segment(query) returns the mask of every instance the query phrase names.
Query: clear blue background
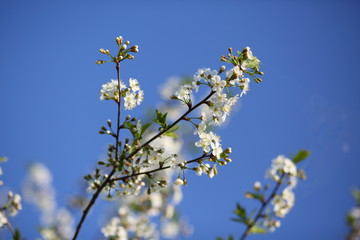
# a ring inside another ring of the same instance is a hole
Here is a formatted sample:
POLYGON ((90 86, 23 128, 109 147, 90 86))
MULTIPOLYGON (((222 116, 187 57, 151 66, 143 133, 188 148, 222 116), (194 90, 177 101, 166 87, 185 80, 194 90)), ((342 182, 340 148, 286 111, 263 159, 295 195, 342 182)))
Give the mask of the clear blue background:
MULTIPOLYGON (((349 193, 354 186, 360 186, 359 164, 360 110, 359 46, 360 2, 355 0, 313 1, 186 1, 11 1, 1 0, 0 5, 0 155, 9 157, 9 162, 1 165, 6 175, 1 177, 15 192, 20 192, 27 165, 36 160, 47 165, 53 173, 59 205, 63 205, 68 197, 80 191, 81 177, 92 171, 98 158, 102 156, 110 139, 96 133, 105 120, 114 116, 113 104, 99 102, 99 89, 104 82, 116 77, 112 65, 97 66, 93 63, 100 57, 99 48, 115 49, 114 38, 120 34, 141 48, 135 60, 123 64, 122 79, 137 78, 145 92, 145 102, 133 114, 141 114, 141 110, 156 105, 160 100, 158 88, 170 76, 190 76, 200 67, 219 68, 219 56, 225 54, 228 46, 240 50, 246 46, 252 47, 254 54, 260 58, 265 75, 262 84, 252 84, 250 92, 242 99, 240 110, 234 113, 227 127, 219 130, 223 140, 223 146, 231 146, 234 150, 232 164, 219 169, 219 175, 213 179, 188 175, 189 185, 184 188, 185 197, 180 209, 196 229, 191 239, 212 239, 234 233, 238 238, 243 230, 241 225, 230 222, 231 212, 236 202, 252 204, 242 196, 244 191, 251 188, 254 181, 261 180, 272 159, 279 154, 295 153, 300 148, 312 150, 311 158, 302 164, 308 175, 308 180, 300 183, 296 190, 296 205, 276 232, 265 236, 253 236, 248 239, 341 239, 346 233, 345 212, 355 204, 349 193)), ((13 225, 21 228, 28 239, 34 239, 37 234, 36 210, 24 203, 24 209, 13 221, 13 225)), ((98 215, 105 207, 101 199, 95 206, 94 214, 86 220, 80 239, 99 239, 98 215)))

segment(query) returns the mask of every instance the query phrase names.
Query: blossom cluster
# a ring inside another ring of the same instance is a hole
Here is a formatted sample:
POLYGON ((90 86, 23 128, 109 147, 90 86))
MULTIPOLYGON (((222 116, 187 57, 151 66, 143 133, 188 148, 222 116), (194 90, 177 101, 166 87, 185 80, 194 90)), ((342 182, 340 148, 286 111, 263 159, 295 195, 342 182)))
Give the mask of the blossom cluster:
MULTIPOLYGON (((119 199, 118 214, 110 218, 107 224, 101 230, 104 236, 110 239, 122 240, 133 239, 147 239, 151 240, 162 239, 173 239, 181 235, 190 235, 191 229, 187 223, 182 220, 176 210, 176 206, 182 201, 182 191, 180 187, 172 184, 168 185, 172 180, 173 176, 176 172, 176 168, 168 168, 164 170, 156 172, 146 179, 143 175, 138 176, 122 182, 118 194, 127 195, 119 199), (144 186, 148 187, 147 191, 144 186)), ((147 155, 147 158, 142 159, 137 166, 139 168, 134 172, 143 171, 147 169, 156 169, 159 161, 165 164, 173 165, 177 158, 182 158, 180 152, 183 142, 179 139, 168 137, 162 137, 152 143, 152 148, 147 155)), ((135 170, 135 166, 129 164, 124 166, 124 169, 130 173, 135 170)), ((141 123, 138 121, 136 125, 140 132, 141 123)))
POLYGON ((23 191, 25 200, 35 206, 40 212, 41 227, 39 229, 41 235, 44 240, 55 240, 70 239, 73 232, 73 228, 74 220, 72 214, 66 208, 57 206, 57 203, 55 193, 52 182, 52 174, 46 166, 40 163, 33 163, 29 168, 26 178, 23 185, 23 191))
POLYGON ((124 97, 124 106, 126 110, 130 110, 134 108, 138 105, 140 105, 143 100, 144 96, 144 92, 140 89, 140 86, 137 80, 138 79, 130 78, 129 81, 129 86, 131 87, 126 87, 126 86, 122 81, 114 80, 112 78, 111 82, 102 85, 102 89, 100 91, 101 94, 100 99, 103 100, 113 100, 117 102, 120 102, 120 97, 124 97))
POLYGON ((261 206, 258 210, 254 211, 250 214, 248 214, 246 209, 239 204, 236 205, 236 209, 234 212, 237 217, 232 220, 245 224, 246 228, 241 238, 239 239, 244 239, 250 234, 272 232, 279 228, 281 224, 279 218, 284 218, 295 204, 295 195, 293 191, 297 183, 297 177, 304 180, 306 177, 304 172, 302 169, 298 169, 296 165, 305 159, 310 155, 310 152, 305 150, 300 150, 291 160, 283 155, 280 155, 273 159, 271 166, 267 171, 265 177, 275 181, 275 185, 269 194, 270 185, 268 184, 263 185, 260 181, 256 181, 253 186, 253 190, 245 192, 245 198, 254 199, 260 202, 261 206), (269 207, 270 203, 273 207, 269 207))
POLYGON ((273 206, 273 210, 276 216, 282 218, 291 210, 295 203, 295 195, 293 191, 297 183, 297 170, 296 166, 293 161, 287 158, 283 155, 279 155, 277 158, 273 159, 271 167, 268 171, 267 174, 268 177, 277 182, 281 180, 281 175, 286 175, 287 179, 287 186, 283 189, 281 193, 276 195, 275 196, 272 202, 273 206))
POLYGON ((349 225, 350 230, 348 234, 346 239, 351 240, 358 240, 360 237, 360 190, 359 188, 355 188, 354 190, 353 188, 352 194, 355 200, 356 206, 352 207, 348 212, 346 216, 346 220, 348 227, 349 225))
MULTIPOLYGON (((129 52, 138 52, 138 47, 128 48, 129 41, 124 43, 122 37, 116 40, 119 47, 118 53, 114 58, 108 50, 100 49, 101 53, 110 56, 110 61, 116 64, 118 79, 102 85, 100 100, 113 100, 118 103, 118 118, 117 125, 113 126, 111 120, 107 120, 107 127, 102 126, 99 133, 109 135, 115 138, 115 144, 109 144, 106 160, 98 161, 99 167, 93 173, 85 176, 90 190, 98 193, 102 191, 107 193, 107 198, 116 200, 116 196, 136 196, 141 200, 144 193, 153 195, 162 194, 170 189, 179 185, 186 185, 185 170, 192 170, 198 175, 206 174, 211 178, 218 174, 217 166, 223 166, 230 162, 231 148, 223 148, 220 137, 208 126, 218 126, 225 122, 235 104, 249 89, 250 78, 254 78, 255 82, 259 82, 259 78, 254 76, 263 74, 259 70, 259 60, 253 56, 250 48, 246 48, 236 56, 231 55, 233 50, 229 50, 228 58, 222 56, 222 61, 230 63, 234 66, 225 73, 225 66, 221 67, 219 71, 208 68, 199 69, 195 74, 191 83, 180 86, 170 98, 178 101, 189 109, 171 124, 167 118, 168 113, 157 110, 155 118, 149 124, 127 115, 124 121, 120 122, 120 108, 121 98, 124 98, 124 106, 127 111, 142 103, 143 93, 136 79, 129 79, 129 88, 120 79, 119 65, 122 60, 134 58, 129 52), (202 155, 186 161, 180 153, 181 149, 176 146, 181 145, 181 139, 177 130, 184 125, 179 123, 190 122, 195 129, 194 134, 200 138, 192 144, 202 149, 202 155), (202 84, 210 93, 195 105, 193 93, 198 93, 202 84), (201 106, 205 108, 200 117, 192 116, 201 106), (235 88, 240 89, 241 93, 231 94, 228 88, 235 88), (129 134, 122 142, 120 136, 120 129, 122 137, 127 130, 129 134), (104 169, 111 169, 110 174, 104 173, 104 169), (155 122, 157 127, 151 126, 155 122), (225 76, 221 77, 222 72, 225 76)), ((104 236, 113 239, 125 239, 135 236, 136 238, 155 239, 159 236, 149 222, 148 211, 141 212, 135 216, 131 214, 123 199, 118 216, 113 217, 110 221, 102 230, 104 236), (137 233, 137 229, 142 229, 141 234, 137 233)), ((171 234, 169 229, 175 229, 176 224, 172 221, 166 221, 167 230, 161 231, 167 235, 171 234)))
MULTIPOLYGON (((17 215, 20 210, 22 210, 22 206, 21 202, 22 198, 19 194, 15 194, 11 191, 9 191, 8 190, 6 203, 2 204, 1 202, 0 207, 0 228, 1 228, 6 225, 10 228, 11 228, 10 221, 9 223, 8 216, 9 216, 13 217, 17 215)), ((0 157, 0 162, 4 162, 7 161, 7 157, 0 157)), ((1 166, 0 169, 0 175, 4 174, 3 173, 1 166)), ((1 180, 0 185, 0 186, 4 184, 1 180)))

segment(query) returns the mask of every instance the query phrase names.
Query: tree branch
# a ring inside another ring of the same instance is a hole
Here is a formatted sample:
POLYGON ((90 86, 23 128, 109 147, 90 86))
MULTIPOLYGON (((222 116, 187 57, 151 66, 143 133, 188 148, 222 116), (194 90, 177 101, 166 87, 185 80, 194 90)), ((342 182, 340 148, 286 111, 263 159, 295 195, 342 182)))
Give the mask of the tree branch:
POLYGON ((284 173, 282 173, 279 180, 271 193, 267 199, 267 200, 262 203, 261 207, 257 213, 254 219, 247 227, 241 237, 240 240, 244 240, 251 232, 250 231, 253 226, 255 226, 255 225, 260 218, 262 215, 263 217, 263 212, 266 207, 271 201, 274 197, 275 197, 276 193, 281 185, 286 174, 284 173))

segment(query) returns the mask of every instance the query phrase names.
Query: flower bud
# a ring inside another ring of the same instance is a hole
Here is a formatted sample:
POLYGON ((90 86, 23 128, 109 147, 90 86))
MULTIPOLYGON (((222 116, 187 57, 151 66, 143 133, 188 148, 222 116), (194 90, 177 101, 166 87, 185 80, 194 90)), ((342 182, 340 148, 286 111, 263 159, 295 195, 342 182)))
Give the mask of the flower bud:
POLYGON ((306 180, 306 178, 307 178, 304 170, 303 169, 299 169, 297 173, 297 176, 302 180, 306 180))
POLYGON ((225 56, 221 56, 220 61, 227 62, 227 58, 225 56))
POLYGON ((225 149, 224 152, 228 154, 232 153, 232 151, 231 147, 229 147, 225 149))
POLYGON ((257 78, 254 79, 255 82, 258 83, 262 82, 262 79, 257 77, 257 78))
POLYGON ((184 183, 184 181, 178 177, 174 182, 175 185, 183 185, 184 183))
POLYGON ((104 64, 106 62, 102 60, 98 60, 97 59, 96 64, 104 64))
POLYGON ((127 44, 123 44, 120 49, 120 51, 124 51, 127 47, 127 44))
POLYGON ((120 36, 116 38, 116 43, 120 45, 121 43, 122 45, 123 40, 122 36, 120 36))
POLYGON ((106 51, 105 50, 101 48, 99 51, 100 51, 100 53, 106 54, 106 51))
POLYGON ((129 52, 138 52, 139 50, 137 45, 132 46, 129 50, 131 51, 129 52))
POLYGON ((7 195, 9 200, 11 198, 12 198, 14 194, 13 193, 12 191, 9 191, 7 195))
POLYGON ((261 184, 259 181, 257 181, 253 184, 255 185, 253 186, 255 191, 259 191, 260 190, 262 185, 261 184))
POLYGON ((222 65, 219 70, 219 74, 220 74, 226 70, 226 67, 223 65, 222 65))
POLYGON ((130 44, 130 41, 126 41, 125 44, 128 45, 130 44))

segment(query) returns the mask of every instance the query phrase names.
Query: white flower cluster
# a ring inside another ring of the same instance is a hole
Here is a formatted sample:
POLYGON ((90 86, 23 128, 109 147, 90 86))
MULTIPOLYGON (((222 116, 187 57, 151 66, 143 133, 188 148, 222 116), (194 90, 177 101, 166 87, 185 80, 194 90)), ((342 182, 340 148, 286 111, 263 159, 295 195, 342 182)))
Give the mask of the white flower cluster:
POLYGON ((276 216, 282 218, 289 212, 294 205, 295 201, 295 195, 293 191, 297 183, 297 170, 296 166, 293 161, 287 158, 283 155, 279 155, 277 158, 273 159, 271 167, 268 171, 266 175, 276 182, 280 181, 280 175, 287 174, 288 180, 287 185, 280 194, 277 194, 274 198, 272 202, 273 206, 273 210, 276 216))
POLYGON ((137 80, 138 79, 130 78, 129 81, 129 86, 131 87, 127 87, 120 79, 120 87, 118 80, 110 80, 112 81, 102 85, 102 89, 100 91, 101 96, 100 97, 101 100, 114 100, 117 102, 121 101, 120 100, 120 96, 124 98, 124 106, 126 110, 130 110, 134 108, 138 105, 140 105, 143 100, 144 96, 144 91, 140 90, 140 86, 137 80))
MULTIPOLYGON (((181 189, 174 185, 171 189, 171 195, 169 195, 168 191, 160 192, 156 192, 149 195, 143 191, 139 196, 128 196, 121 200, 121 206, 118 211, 118 215, 111 218, 107 225, 104 226, 101 230, 105 237, 118 240, 139 239, 149 240, 168 239, 173 239, 180 235, 183 232, 191 232, 185 223, 180 221, 175 211, 175 206, 181 201, 182 197, 181 189), (169 196, 173 196, 169 202, 168 199, 169 196), (158 230, 158 224, 160 224, 160 230, 158 230)), ((170 170, 171 173, 174 170, 170 170)))
MULTIPOLYGON (((1 204, 0 207, 0 228, 4 226, 5 225, 9 224, 9 219, 8 221, 7 215, 11 216, 12 217, 16 216, 21 209, 22 211, 22 206, 21 202, 22 198, 19 194, 15 194, 11 191, 9 191, 7 195, 7 200, 5 204, 1 204)), ((7 158, 1 156, 0 161, 1 162, 7 161, 7 158)), ((0 175, 2 175, 3 174, 2 169, 0 166, 0 175)), ((4 184, 1 180, 0 185, 0 186, 4 184)))
POLYGON ((46 166, 40 163, 35 163, 30 166, 26 179, 23 184, 23 191, 25 200, 31 203, 37 207, 41 214, 41 222, 42 226, 40 229, 40 233, 45 240, 59 240, 72 238, 74 219, 70 212, 66 209, 57 207, 55 192, 52 183, 52 174, 46 166))
MULTIPOLYGON (((177 172, 176 164, 181 156, 182 143, 181 139, 164 136, 153 141, 150 147, 140 151, 136 158, 132 161, 126 161, 123 171, 128 175, 135 173, 151 171, 158 168, 160 164, 169 168, 153 173, 145 179, 145 175, 139 175, 135 177, 128 178, 123 181, 119 182, 120 186, 116 193, 119 195, 127 195, 119 199, 120 207, 118 211, 118 215, 112 217, 106 225, 101 230, 104 236, 108 238, 121 240, 128 239, 142 239, 146 240, 169 239, 176 239, 178 236, 191 233, 191 228, 181 219, 176 211, 176 207, 182 199, 181 187, 169 183, 170 183, 177 172), (151 194, 148 194, 150 190, 151 194)), ((143 141, 147 141, 155 133, 151 131, 144 136, 143 141)), ((142 125, 139 120, 136 124, 137 131, 141 131, 142 125)))

